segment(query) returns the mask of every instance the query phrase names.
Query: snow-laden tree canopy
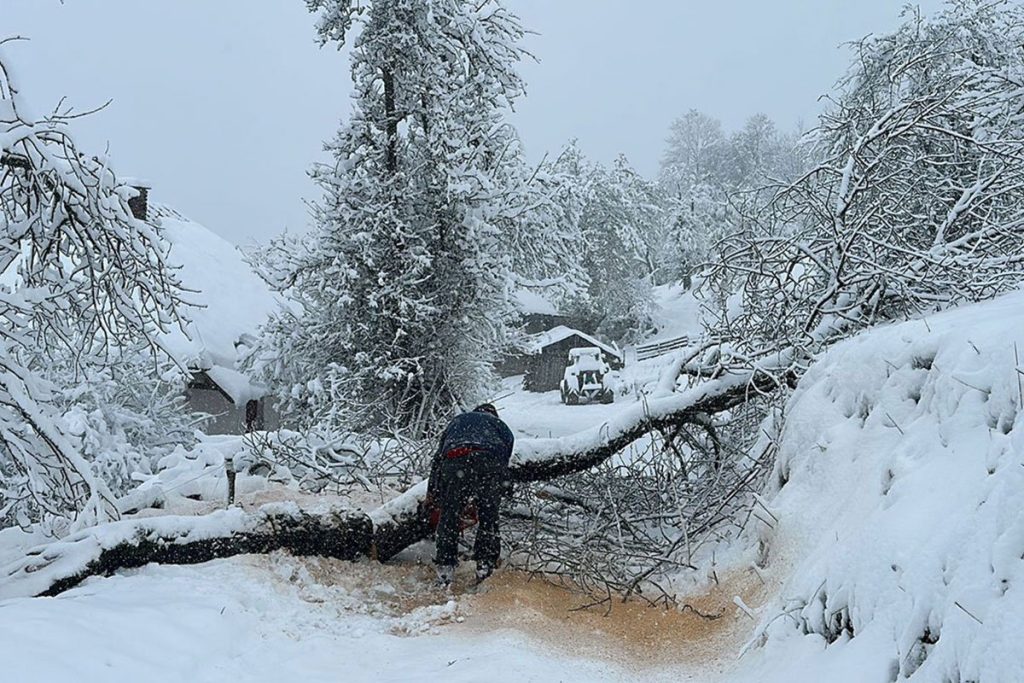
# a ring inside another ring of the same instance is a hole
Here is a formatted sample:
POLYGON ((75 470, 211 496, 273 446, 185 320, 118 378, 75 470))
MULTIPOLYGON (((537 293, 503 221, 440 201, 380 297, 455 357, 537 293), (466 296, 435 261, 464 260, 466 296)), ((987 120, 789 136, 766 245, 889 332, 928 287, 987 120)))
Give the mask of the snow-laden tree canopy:
POLYGON ((959 0, 931 19, 907 9, 903 24, 892 34, 869 37, 855 44, 856 59, 814 132, 821 162, 759 214, 747 216, 745 230, 726 243, 715 269, 714 288, 726 306, 717 332, 741 349, 736 358, 742 364, 783 344, 814 353, 837 335, 882 321, 992 296, 1024 281, 1024 84, 1024 8, 1015 2, 959 0))
POLYGON ((44 379, 48 359, 58 358, 64 370, 74 376, 88 367, 112 366, 129 350, 147 344, 153 330, 174 324, 179 288, 173 273, 164 268, 164 248, 157 230, 132 216, 127 201, 135 191, 117 179, 106 158, 86 156, 76 146, 68 125, 75 116, 65 109, 41 117, 30 110, 4 50, 8 41, 0 41, 0 296, 0 518, 23 523, 77 518, 82 525, 117 516, 109 491, 66 432, 52 403, 59 388, 44 379))
POLYGON ((409 428, 413 436, 428 431, 454 407, 485 397, 492 361, 506 343, 515 311, 512 295, 520 279, 534 280, 564 274, 572 237, 558 230, 558 208, 549 200, 548 183, 525 167, 517 134, 504 117, 524 89, 515 64, 526 55, 519 43, 525 29, 497 0, 479 2, 428 0, 377 0, 360 4, 341 0, 307 0, 308 8, 319 14, 318 33, 321 43, 351 44, 354 109, 336 136, 327 145, 333 161, 316 166, 311 174, 324 193, 314 209, 315 230, 307 239, 277 242, 260 259, 267 280, 289 291, 300 311, 277 318, 270 326, 270 343, 261 361, 287 412, 300 423, 324 422, 355 429, 409 428))
POLYGON ((584 281, 562 304, 562 309, 582 320, 585 328, 616 341, 632 341, 651 324, 652 285, 665 277, 667 252, 664 248, 668 216, 663 196, 654 183, 642 177, 622 154, 608 167, 585 158, 575 141, 571 141, 554 160, 543 165, 546 174, 558 188, 555 199, 561 209, 561 222, 575 235, 576 261, 584 281))

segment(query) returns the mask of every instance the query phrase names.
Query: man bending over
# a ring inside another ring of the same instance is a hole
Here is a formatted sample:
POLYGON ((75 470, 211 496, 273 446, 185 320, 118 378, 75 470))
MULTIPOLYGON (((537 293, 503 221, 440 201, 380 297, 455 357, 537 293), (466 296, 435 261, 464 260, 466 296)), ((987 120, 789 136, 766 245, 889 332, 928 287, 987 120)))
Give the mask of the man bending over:
POLYGON ((508 464, 512 453, 514 437, 507 425, 500 419, 494 405, 482 404, 470 412, 459 415, 451 421, 440 438, 440 445, 433 459, 428 486, 428 498, 441 510, 436 535, 436 562, 439 586, 450 586, 458 562, 457 551, 461 515, 470 498, 475 501, 479 521, 474 550, 477 580, 482 581, 490 575, 497 564, 500 552, 499 503, 506 484, 508 464))

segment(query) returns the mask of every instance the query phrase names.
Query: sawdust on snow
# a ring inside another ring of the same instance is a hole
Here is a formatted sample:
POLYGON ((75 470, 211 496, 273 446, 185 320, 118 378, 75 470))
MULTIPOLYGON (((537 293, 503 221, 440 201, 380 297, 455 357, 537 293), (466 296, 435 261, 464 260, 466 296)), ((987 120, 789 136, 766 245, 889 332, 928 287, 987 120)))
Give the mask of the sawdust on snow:
MULTIPOLYGON (((681 664, 716 670, 732 661, 756 624, 733 603, 736 596, 753 608, 765 602, 767 591, 754 572, 735 572, 701 592, 678 597, 680 607, 651 607, 646 602, 614 600, 588 609, 584 607, 594 600, 520 571, 500 570, 475 593, 464 589, 472 579, 472 567, 464 565, 457 576, 454 594, 433 588, 434 572, 430 565, 420 563, 380 564, 372 562, 353 563, 323 558, 297 558, 283 553, 267 557, 275 576, 300 586, 303 597, 310 602, 333 602, 344 593, 348 610, 368 611, 393 620, 392 634, 412 635, 456 628, 469 636, 497 630, 516 631, 546 648, 579 656, 599 658, 633 670, 681 664)), ((264 562, 250 555, 257 565, 264 562)))
POLYGON ((469 615, 463 627, 478 630, 505 628, 518 630, 557 649, 575 654, 610 659, 621 665, 636 667, 657 666, 678 662, 710 664, 724 656, 735 655, 755 625, 751 618, 738 609, 733 600, 737 595, 747 605, 757 605, 765 599, 762 583, 752 572, 735 573, 702 592, 678 598, 681 607, 653 607, 642 601, 615 598, 601 605, 583 608, 594 600, 521 572, 507 571, 492 577, 486 590, 467 597, 469 615))

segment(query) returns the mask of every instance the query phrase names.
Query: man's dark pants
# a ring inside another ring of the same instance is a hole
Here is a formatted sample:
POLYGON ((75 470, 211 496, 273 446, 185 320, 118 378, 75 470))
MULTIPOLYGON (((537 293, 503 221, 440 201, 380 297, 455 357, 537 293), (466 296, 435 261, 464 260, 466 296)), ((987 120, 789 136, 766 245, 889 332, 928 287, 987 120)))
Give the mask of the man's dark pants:
POLYGON ((474 558, 478 565, 486 564, 494 568, 500 555, 499 507, 504 481, 507 476, 507 464, 499 457, 488 451, 475 451, 457 458, 447 458, 443 455, 438 471, 437 502, 441 510, 440 518, 436 532, 436 552, 435 563, 440 566, 455 566, 458 562, 457 552, 460 515, 470 498, 475 499, 478 516, 478 526, 474 551, 474 558))

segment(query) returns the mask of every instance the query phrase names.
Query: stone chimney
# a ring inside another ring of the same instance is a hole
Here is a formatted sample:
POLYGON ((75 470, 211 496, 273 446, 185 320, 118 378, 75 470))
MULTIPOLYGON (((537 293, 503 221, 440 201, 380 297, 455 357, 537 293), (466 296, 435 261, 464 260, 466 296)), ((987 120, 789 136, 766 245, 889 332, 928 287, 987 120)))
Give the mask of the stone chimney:
POLYGON ((134 217, 139 220, 146 221, 148 213, 148 195, 151 188, 151 184, 139 179, 132 178, 124 180, 128 185, 137 191, 137 194, 128 200, 129 207, 134 217))

